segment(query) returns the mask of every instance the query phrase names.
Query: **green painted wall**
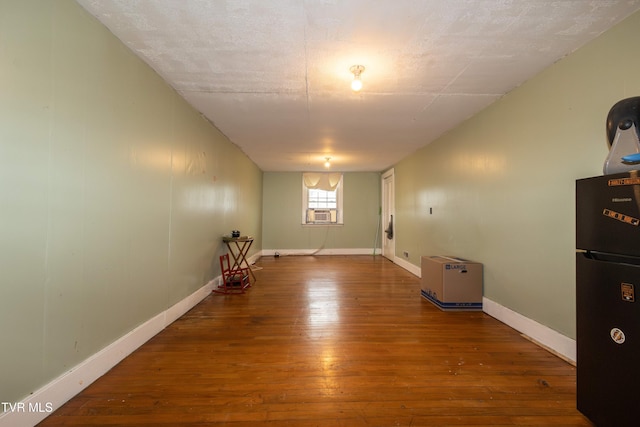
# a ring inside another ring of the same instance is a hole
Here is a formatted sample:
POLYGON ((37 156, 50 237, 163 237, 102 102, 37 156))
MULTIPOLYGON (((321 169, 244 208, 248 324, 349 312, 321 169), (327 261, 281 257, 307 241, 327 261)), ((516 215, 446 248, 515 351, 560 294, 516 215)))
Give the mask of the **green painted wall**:
POLYGON ((610 107, 620 99, 640 95, 640 56, 635 53, 640 34, 640 13, 637 13, 592 42, 547 69, 465 123, 402 161, 396 167, 397 254, 407 251, 412 254, 411 263, 420 266, 419 255, 446 254, 468 258, 485 264, 484 291, 486 297, 571 338, 575 338, 575 179, 601 174, 607 152, 605 121, 610 107))
POLYGON ((0 7, 0 324, 3 330, 0 357, 0 401, 16 402, 146 321, 186 297, 217 275, 217 256, 222 252, 221 235, 238 228, 256 236, 255 250, 261 249, 262 172, 234 145, 190 107, 148 67, 72 0, 1 0, 0 7))
MULTIPOLYGON (((334 226, 305 226, 301 225, 302 213, 302 173, 284 172, 265 172, 263 179, 263 249, 268 250, 288 250, 292 249, 313 250, 321 248, 328 249, 358 249, 371 248, 372 254, 378 226, 381 186, 379 173, 344 173, 343 181, 344 225, 334 226)), ((378 233, 378 247, 380 247, 380 237, 378 233)))

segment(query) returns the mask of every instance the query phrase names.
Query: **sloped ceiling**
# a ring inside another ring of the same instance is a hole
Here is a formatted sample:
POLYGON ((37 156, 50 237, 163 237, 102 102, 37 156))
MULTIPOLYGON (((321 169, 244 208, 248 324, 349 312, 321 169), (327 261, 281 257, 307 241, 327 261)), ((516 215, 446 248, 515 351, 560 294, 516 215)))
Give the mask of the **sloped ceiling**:
POLYGON ((559 59, 567 55, 640 8, 640 0, 269 0, 77 0, 238 146, 264 171, 323 171, 324 157, 331 157, 333 171, 381 171, 437 138, 559 59), (364 65, 363 88, 358 94, 350 90, 351 65, 364 65))

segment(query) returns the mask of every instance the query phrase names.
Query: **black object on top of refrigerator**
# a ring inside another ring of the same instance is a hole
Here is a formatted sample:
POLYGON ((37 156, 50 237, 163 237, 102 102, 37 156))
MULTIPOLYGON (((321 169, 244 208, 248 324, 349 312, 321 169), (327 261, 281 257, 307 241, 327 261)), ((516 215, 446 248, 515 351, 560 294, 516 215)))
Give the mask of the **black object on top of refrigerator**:
POLYGON ((577 367, 577 409, 598 426, 613 426, 618 427, 638 425, 638 416, 634 408, 639 403, 640 393, 640 174, 635 172, 576 180, 576 239, 578 251, 576 255, 577 367))

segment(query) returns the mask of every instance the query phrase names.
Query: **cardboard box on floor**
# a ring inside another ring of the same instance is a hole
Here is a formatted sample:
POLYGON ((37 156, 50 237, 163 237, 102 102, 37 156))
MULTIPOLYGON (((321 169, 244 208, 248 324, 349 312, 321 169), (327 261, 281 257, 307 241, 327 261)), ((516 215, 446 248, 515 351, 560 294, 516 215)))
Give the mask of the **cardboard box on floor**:
POLYGON ((483 264, 459 258, 444 256, 421 256, 422 285, 421 295, 442 310, 481 310, 483 293, 483 264))

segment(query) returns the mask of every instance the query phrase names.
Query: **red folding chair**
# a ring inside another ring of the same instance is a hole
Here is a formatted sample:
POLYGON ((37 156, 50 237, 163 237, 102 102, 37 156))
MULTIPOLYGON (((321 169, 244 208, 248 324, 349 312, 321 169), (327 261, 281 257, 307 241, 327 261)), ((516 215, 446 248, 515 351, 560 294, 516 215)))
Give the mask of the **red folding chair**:
POLYGON ((222 275, 222 283, 212 292, 225 294, 240 293, 244 293, 246 288, 250 287, 250 272, 249 268, 245 268, 237 267, 232 269, 230 264, 229 255, 225 254, 220 256, 220 263, 222 275))

